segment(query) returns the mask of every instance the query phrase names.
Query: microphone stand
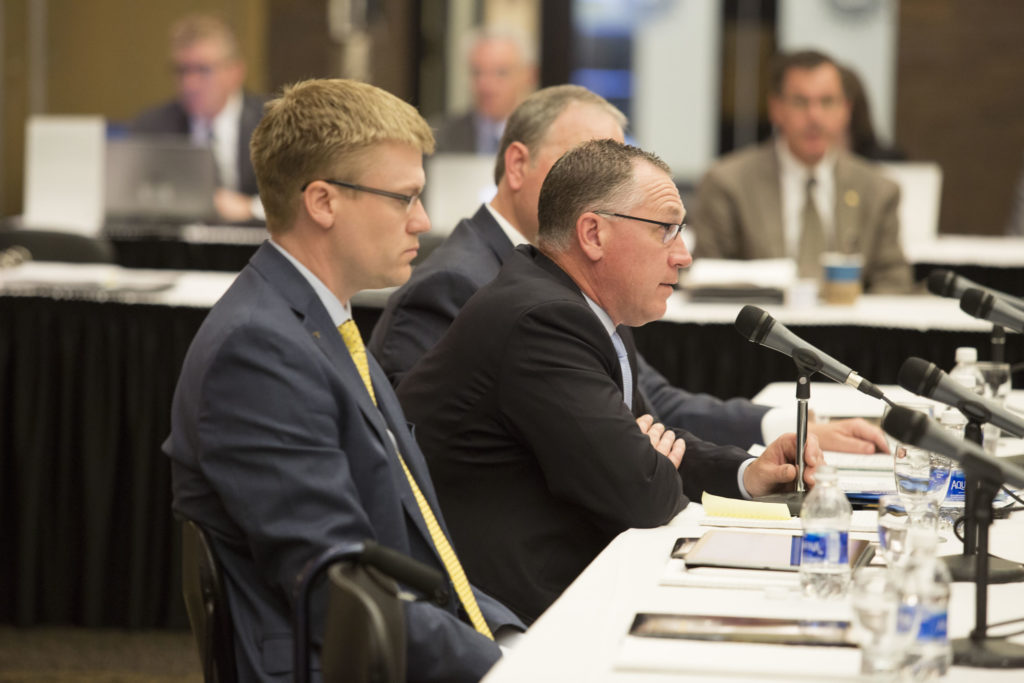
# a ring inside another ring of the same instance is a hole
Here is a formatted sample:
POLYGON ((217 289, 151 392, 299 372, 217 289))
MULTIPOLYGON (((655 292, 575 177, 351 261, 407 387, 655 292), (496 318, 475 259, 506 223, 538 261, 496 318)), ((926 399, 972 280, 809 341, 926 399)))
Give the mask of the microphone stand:
MULTIPOLYGON (((971 490, 970 481, 975 481, 975 490, 972 498, 973 516, 977 525, 977 551, 974 556, 975 564, 974 580, 976 585, 975 606, 975 627, 966 638, 959 638, 952 641, 954 663, 969 666, 988 668, 1016 668, 1024 666, 1024 645, 1011 642, 1005 638, 991 638, 987 636, 987 589, 990 582, 989 570, 991 560, 1001 560, 989 557, 988 548, 989 528, 993 520, 992 505, 1003 481, 998 471, 990 471, 991 466, 973 459, 966 459, 963 463, 967 485, 965 494, 971 490)), ((965 499, 965 511, 968 503, 965 499)))
POLYGON ((797 470, 796 491, 773 494, 755 498, 755 500, 763 502, 784 503, 788 506, 791 516, 799 516, 804 499, 807 493, 804 479, 806 442, 808 430, 808 403, 810 396, 810 377, 821 368, 822 364, 815 354, 805 349, 798 349, 792 357, 797 367, 798 375, 796 385, 797 411, 797 426, 796 430, 797 442, 797 470))
MULTIPOLYGON (((1007 583, 1021 581, 1024 577, 1024 566, 998 557, 988 557, 987 542, 988 527, 992 520, 992 504, 999 489, 998 484, 987 500, 984 496, 983 481, 978 480, 975 473, 964 467, 965 485, 964 516, 965 516, 963 550, 961 555, 943 557, 954 581, 963 582, 980 581, 981 555, 985 554, 985 583, 1007 583), (985 536, 984 550, 980 539, 983 532, 985 536)), ((965 428, 965 439, 983 447, 983 435, 982 426, 984 422, 968 415, 968 422, 965 428)))
POLYGON ((1005 349, 1006 341, 1005 328, 997 324, 993 325, 991 340, 991 361, 1000 363, 1005 361, 1005 349))

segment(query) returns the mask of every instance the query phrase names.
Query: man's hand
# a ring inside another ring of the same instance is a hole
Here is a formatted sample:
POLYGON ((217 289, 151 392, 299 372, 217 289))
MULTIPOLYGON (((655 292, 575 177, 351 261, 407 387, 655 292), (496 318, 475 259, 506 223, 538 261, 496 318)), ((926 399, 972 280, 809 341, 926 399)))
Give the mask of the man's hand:
MULTIPOLYGON (((797 473, 796 462, 797 449, 796 434, 790 433, 780 437, 770 444, 766 449, 744 472, 744 486, 751 497, 758 497, 773 493, 794 490, 797 473)), ((808 487, 813 485, 815 468, 825 461, 816 437, 809 433, 806 442, 804 480, 808 487)))
POLYGON ((826 450, 865 454, 890 452, 883 431, 860 418, 854 418, 825 423, 814 423, 808 424, 808 431, 816 436, 822 450, 826 450))
POLYGON ((642 432, 650 438, 653 447, 660 453, 668 458, 678 470, 685 451, 685 441, 681 438, 676 438, 674 432, 666 429, 663 424, 655 422, 653 416, 648 414, 638 417, 636 421, 642 432))
POLYGON ((219 217, 228 222, 240 222, 249 220, 253 218, 252 207, 252 197, 226 188, 218 188, 214 195, 214 204, 219 217))

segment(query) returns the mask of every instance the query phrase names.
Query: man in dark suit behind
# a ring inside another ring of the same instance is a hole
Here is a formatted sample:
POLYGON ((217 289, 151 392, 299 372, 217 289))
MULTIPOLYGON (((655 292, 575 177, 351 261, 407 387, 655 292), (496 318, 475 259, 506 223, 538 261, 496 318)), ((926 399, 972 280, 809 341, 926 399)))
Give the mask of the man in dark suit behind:
POLYGON ((131 125, 131 132, 142 134, 187 134, 199 145, 210 145, 217 165, 219 186, 214 202, 221 219, 229 221, 242 221, 262 217, 262 207, 259 203, 256 179, 249 155, 249 141, 262 115, 265 98, 243 91, 246 68, 233 30, 223 19, 209 15, 190 15, 176 22, 171 30, 171 58, 178 88, 177 98, 141 113, 131 125))
MULTIPOLYGON (((563 85, 543 89, 529 96, 510 117, 496 163, 497 194, 489 204, 482 205, 475 215, 460 222, 449 237, 415 269, 409 281, 391 296, 374 330, 368 345, 395 386, 443 335, 467 300, 480 288, 492 280, 518 244, 535 243, 538 231, 537 204, 540 186, 554 162, 572 146, 590 139, 607 138, 622 141, 627 118, 605 99, 581 86, 563 85)), ((771 410, 740 398, 723 401, 706 394, 694 394, 673 386, 638 354, 638 382, 654 415, 663 423, 688 430, 710 441, 747 448, 754 443, 769 443, 795 425, 795 414, 787 410, 771 410)), ((886 447, 883 433, 860 419, 810 425, 824 449, 870 453, 886 447)))
MULTIPOLYGON (((789 434, 772 443, 759 459, 750 459, 740 448, 715 446, 684 433, 679 437, 652 419, 636 381, 637 359, 629 328, 662 317, 678 273, 691 259, 679 234, 685 211, 667 166, 655 156, 612 140, 595 140, 578 146, 554 163, 540 193, 538 247, 519 246, 494 280, 469 300, 447 333, 400 384, 398 394, 426 456, 446 514, 469 572, 484 588, 529 621, 539 616, 614 536, 628 528, 663 525, 703 491, 736 497, 765 494, 794 481, 795 435, 789 434)), ((822 456, 813 437, 808 448, 812 470, 822 456)))
POLYGON ((537 71, 533 48, 523 36, 509 30, 493 28, 475 31, 467 37, 469 45, 467 54, 473 103, 472 110, 444 118, 439 124, 437 132, 437 152, 442 153, 473 153, 491 156, 497 152, 506 121, 517 105, 536 87, 537 71))
MULTIPOLYGON (((186 357, 173 402, 172 431, 163 448, 172 461, 174 510, 207 530, 222 566, 235 629, 235 650, 241 680, 283 681, 292 679, 292 598, 297 576, 306 564, 334 545, 372 539, 442 571, 450 578, 451 600, 443 608, 427 602, 406 603, 408 680, 470 681, 479 679, 501 654, 491 635, 523 626, 510 611, 480 591, 471 591, 455 554, 442 561, 449 535, 423 458, 390 385, 374 359, 363 350, 348 307, 352 295, 363 289, 397 285, 408 278, 420 234, 430 227, 419 197, 424 181, 421 156, 433 149, 430 128, 411 106, 375 87, 353 81, 331 80, 299 83, 271 103, 252 140, 252 154, 271 234, 201 326, 186 357), (431 518, 437 518, 438 533, 428 530, 431 518)), ((319 645, 325 591, 314 592, 314 631, 319 645)))

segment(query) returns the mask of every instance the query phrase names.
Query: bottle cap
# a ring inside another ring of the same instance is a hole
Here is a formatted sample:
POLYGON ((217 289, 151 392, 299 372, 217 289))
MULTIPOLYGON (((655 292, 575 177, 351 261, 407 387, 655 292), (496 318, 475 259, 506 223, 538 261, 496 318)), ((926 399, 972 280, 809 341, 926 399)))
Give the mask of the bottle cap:
POLYGON ((973 347, 957 347, 955 354, 955 363, 977 363, 977 349, 973 347))

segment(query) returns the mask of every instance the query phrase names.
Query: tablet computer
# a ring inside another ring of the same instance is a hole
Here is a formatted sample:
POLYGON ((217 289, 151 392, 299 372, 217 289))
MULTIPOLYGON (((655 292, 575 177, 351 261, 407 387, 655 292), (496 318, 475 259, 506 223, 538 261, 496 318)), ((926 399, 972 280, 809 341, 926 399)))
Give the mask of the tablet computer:
MULTIPOLYGON (((802 535, 773 534, 725 529, 708 530, 697 542, 677 544, 677 550, 673 552, 673 556, 684 560, 687 567, 716 567, 789 571, 798 571, 802 552, 802 535)), ((874 554, 872 544, 867 540, 848 539, 848 556, 852 569, 869 561, 874 554)))
POLYGON ((699 615, 637 613, 629 631, 630 635, 642 637, 689 639, 696 640, 763 643, 786 645, 807 645, 841 647, 857 647, 850 635, 850 621, 699 615))

